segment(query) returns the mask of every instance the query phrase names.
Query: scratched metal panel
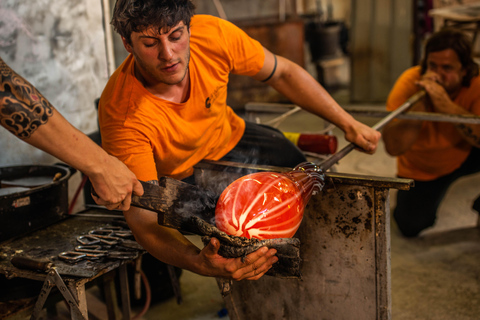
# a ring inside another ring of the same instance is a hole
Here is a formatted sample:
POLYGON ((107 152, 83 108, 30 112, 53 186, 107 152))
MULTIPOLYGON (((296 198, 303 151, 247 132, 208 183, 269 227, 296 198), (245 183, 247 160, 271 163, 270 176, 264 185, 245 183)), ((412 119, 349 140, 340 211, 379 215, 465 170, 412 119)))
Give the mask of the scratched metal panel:
MULTIPOLYGON (((250 319, 337 319, 379 319, 391 319, 391 300, 389 194, 389 187, 402 187, 401 183, 408 187, 407 181, 397 181, 378 178, 329 174, 326 179, 327 183, 320 193, 312 197, 306 208, 302 224, 296 235, 301 240, 302 280, 290 279, 282 279, 266 276, 257 281, 247 281, 235 282, 231 293, 224 298, 231 320, 250 319)), ((203 187, 215 187, 213 191, 219 192, 231 181, 248 172, 232 166, 227 167, 221 162, 203 162, 196 166, 195 174, 197 183, 203 187)))
MULTIPOLYGON (((44 0, 40 1, 22 0, 1 0, 0 5, 0 55, 9 66, 35 86, 74 126, 87 134, 97 130, 97 118, 94 101, 101 93, 108 78, 102 15, 102 4, 100 0, 44 0)), ((57 161, 50 156, 22 142, 1 127, 0 132, 0 156, 0 166, 27 164, 50 164, 57 161)))
POLYGON ((374 203, 375 207, 375 221, 376 225, 375 229, 376 235, 376 285, 377 291, 376 295, 377 301, 377 315, 376 319, 381 320, 385 319, 388 320, 392 318, 391 314, 392 310, 391 290, 391 264, 390 249, 391 245, 390 240, 390 206, 389 189, 381 188, 375 190, 375 199, 374 203))
POLYGON ((263 277, 258 282, 245 281, 234 283, 231 295, 225 299, 231 320, 241 319, 376 319, 377 307, 376 249, 374 199, 374 189, 349 185, 336 185, 311 199, 307 207, 302 225, 297 234, 301 241, 302 274, 303 280, 287 280, 270 277, 263 277))

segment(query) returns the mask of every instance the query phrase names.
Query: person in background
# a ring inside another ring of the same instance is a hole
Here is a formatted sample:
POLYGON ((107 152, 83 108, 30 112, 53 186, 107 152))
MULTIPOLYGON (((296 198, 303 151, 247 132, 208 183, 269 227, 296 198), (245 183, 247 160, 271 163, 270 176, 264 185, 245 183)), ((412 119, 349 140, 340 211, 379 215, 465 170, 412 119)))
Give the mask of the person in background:
MULTIPOLYGON (((283 94, 294 103, 336 125, 345 132, 345 137, 367 153, 375 153, 380 133, 358 122, 341 108, 325 90, 304 69, 290 61, 269 51, 230 22, 211 16, 194 14, 194 4, 188 0, 117 0, 113 13, 112 24, 122 38, 124 46, 130 54, 108 81, 99 103, 99 118, 103 147, 124 162, 141 180, 157 183, 160 176, 167 176, 186 181, 192 181, 193 166, 204 159, 242 162, 292 167, 306 160, 304 155, 277 130, 243 121, 226 103, 229 73, 245 75, 268 84, 283 94)), ((161 261, 202 275, 237 280, 257 280, 278 260, 273 249, 261 248, 242 259, 225 259, 218 254, 219 242, 215 237, 202 251, 177 231, 158 225, 156 214, 137 208, 130 208, 124 215, 137 240, 148 252, 161 261)))
MULTIPOLYGON (((386 150, 390 155, 397 157, 397 176, 415 180, 415 187, 408 191, 398 191, 396 208, 393 215, 400 231, 405 237, 416 237, 421 231, 435 224, 437 210, 450 185, 460 177, 480 172, 480 124, 455 123, 414 120, 396 119, 385 126, 382 132, 386 150)), ((453 29, 444 29, 432 35, 426 42, 422 64, 408 69, 398 78, 389 95, 387 102, 387 110, 394 110, 406 101, 413 94, 422 89, 427 93, 426 98, 415 104, 410 111, 431 112, 452 115, 480 115, 480 81, 478 65, 473 61, 471 39, 461 31, 453 29)), ((473 208, 480 211, 480 200, 474 202, 473 208)))
POLYGON ((50 103, 36 88, 14 71, 0 58, 0 122, 3 127, 22 140, 52 155, 84 173, 88 176, 98 196, 93 196, 97 204, 105 206, 109 209, 129 210, 132 192, 137 195, 143 195, 143 187, 126 165, 114 157, 109 155, 89 138, 70 124, 50 103))

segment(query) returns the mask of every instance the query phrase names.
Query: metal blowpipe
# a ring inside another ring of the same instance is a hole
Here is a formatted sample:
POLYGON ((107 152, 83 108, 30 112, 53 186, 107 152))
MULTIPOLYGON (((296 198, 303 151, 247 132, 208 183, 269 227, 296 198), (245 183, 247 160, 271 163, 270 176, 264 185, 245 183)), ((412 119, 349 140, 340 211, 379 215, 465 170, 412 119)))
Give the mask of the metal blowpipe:
MULTIPOLYGON (((407 110, 414 104, 424 97, 426 93, 424 90, 420 90, 420 91, 411 96, 408 100, 397 109, 393 111, 387 116, 374 125, 372 128, 378 131, 380 130, 389 122, 394 118, 407 110)), ((357 146, 351 143, 336 153, 327 158, 326 160, 319 164, 319 168, 320 168, 324 171, 328 170, 332 166, 345 156, 357 146)))

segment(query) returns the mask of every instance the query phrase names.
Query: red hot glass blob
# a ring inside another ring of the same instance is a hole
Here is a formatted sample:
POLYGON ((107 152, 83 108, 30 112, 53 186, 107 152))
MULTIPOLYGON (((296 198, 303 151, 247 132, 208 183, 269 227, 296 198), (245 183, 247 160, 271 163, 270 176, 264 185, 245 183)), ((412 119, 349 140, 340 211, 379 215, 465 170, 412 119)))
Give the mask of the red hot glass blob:
POLYGON ((290 238, 295 234, 302 221, 305 206, 315 187, 319 187, 319 182, 323 180, 323 176, 316 172, 312 174, 301 171, 295 170, 287 173, 260 172, 241 177, 228 186, 221 195, 217 204, 215 212, 215 219, 217 228, 231 235, 249 238, 265 239, 282 238, 290 238))

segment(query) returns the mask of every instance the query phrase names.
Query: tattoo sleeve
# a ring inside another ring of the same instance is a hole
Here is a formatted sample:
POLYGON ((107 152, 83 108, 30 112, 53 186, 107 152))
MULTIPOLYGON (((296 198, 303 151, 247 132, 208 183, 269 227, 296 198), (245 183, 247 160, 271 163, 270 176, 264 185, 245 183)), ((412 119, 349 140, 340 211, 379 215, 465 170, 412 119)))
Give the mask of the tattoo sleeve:
POLYGON ((475 146, 479 146, 480 144, 480 137, 477 135, 475 133, 472 129, 472 128, 465 124, 461 123, 460 123, 456 125, 457 129, 459 129, 467 139, 471 141, 475 146))
POLYGON ((53 116, 54 111, 54 107, 40 94, 36 88, 16 73, 0 58, 0 124, 13 134, 22 139, 29 138, 35 131, 40 126, 48 122, 49 117, 53 116))

